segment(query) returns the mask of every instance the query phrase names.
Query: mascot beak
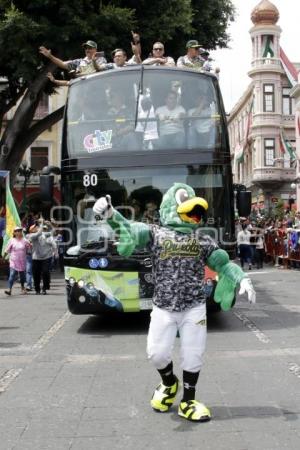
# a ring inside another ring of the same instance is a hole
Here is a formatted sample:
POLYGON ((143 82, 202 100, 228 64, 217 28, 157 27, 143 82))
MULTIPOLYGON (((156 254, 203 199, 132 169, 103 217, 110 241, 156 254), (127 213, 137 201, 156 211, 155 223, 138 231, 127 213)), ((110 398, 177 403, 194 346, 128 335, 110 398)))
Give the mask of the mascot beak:
POLYGON ((177 207, 177 211, 182 221, 195 224, 200 223, 202 219, 206 218, 206 213, 208 209, 208 204, 206 200, 202 198, 198 197, 194 197, 182 203, 177 207))

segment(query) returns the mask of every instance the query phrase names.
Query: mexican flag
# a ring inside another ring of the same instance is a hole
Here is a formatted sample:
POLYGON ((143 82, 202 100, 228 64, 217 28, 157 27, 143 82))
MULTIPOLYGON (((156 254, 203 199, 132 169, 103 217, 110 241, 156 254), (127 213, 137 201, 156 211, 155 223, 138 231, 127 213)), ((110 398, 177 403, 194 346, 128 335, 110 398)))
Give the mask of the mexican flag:
POLYGON ((254 96, 252 96, 252 97, 249 104, 249 110, 248 110, 246 126, 245 131, 245 135, 243 139, 243 143, 238 143, 235 149, 235 160, 239 163, 245 162, 244 161, 244 154, 248 144, 250 129, 252 125, 252 118, 254 102, 254 96))
POLYGON ((235 153, 234 151, 235 157, 235 161, 239 163, 245 162, 244 161, 244 146, 242 144, 238 143, 235 148, 235 153))
POLYGON ((291 144, 284 136, 282 130, 280 133, 280 149, 283 154, 289 154, 290 156, 291 161, 294 161, 296 158, 295 150, 293 148, 291 144))
POLYGON ((13 231, 16 226, 21 226, 21 223, 15 203, 10 190, 9 183, 9 177, 7 174, 6 179, 6 223, 5 234, 3 238, 2 255, 3 257, 8 242, 13 235, 13 231))
POLYGON ((264 58, 268 57, 270 58, 274 57, 274 51, 273 40, 273 36, 269 35, 265 35, 267 36, 263 36, 263 40, 262 45, 263 52, 262 57, 264 58))
POLYGON ((283 68, 290 83, 293 88, 296 84, 298 80, 298 71, 294 65, 288 58, 287 56, 281 47, 280 48, 280 58, 283 68))

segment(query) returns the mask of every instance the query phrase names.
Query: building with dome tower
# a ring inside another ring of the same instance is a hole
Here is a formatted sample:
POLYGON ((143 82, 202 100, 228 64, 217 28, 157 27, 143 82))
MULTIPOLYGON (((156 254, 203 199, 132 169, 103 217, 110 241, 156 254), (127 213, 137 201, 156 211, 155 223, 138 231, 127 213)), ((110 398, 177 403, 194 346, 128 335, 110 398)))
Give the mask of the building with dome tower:
POLYGON ((277 24, 279 17, 279 12, 275 5, 268 0, 261 0, 252 12, 251 17, 253 27, 249 30, 252 44, 252 54, 251 67, 248 73, 251 81, 247 89, 231 111, 228 119, 234 178, 234 182, 244 184, 252 193, 252 201, 253 209, 259 209, 269 213, 278 201, 282 200, 287 208, 297 207, 294 203, 296 191, 291 186, 296 177, 297 169, 295 122, 295 100, 289 95, 297 82, 300 64, 292 64, 280 46, 281 27, 277 24))

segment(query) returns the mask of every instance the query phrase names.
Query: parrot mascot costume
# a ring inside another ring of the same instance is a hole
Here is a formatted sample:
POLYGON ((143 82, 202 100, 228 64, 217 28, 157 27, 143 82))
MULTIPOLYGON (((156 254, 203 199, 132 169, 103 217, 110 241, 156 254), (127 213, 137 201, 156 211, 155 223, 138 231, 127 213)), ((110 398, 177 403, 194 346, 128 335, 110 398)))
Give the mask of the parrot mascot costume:
POLYGON ((202 233, 200 225, 208 209, 208 204, 205 199, 195 196, 195 192, 190 186, 176 182, 164 195, 160 207, 160 225, 129 221, 113 208, 110 196, 102 197, 94 203, 93 212, 101 219, 106 219, 118 236, 117 250, 119 254, 128 257, 137 248, 148 248, 152 256, 154 286, 153 307, 147 341, 147 350, 148 356, 161 376, 161 382, 155 390, 150 402, 153 409, 158 412, 167 412, 173 404, 179 388, 179 380, 173 372, 172 351, 177 332, 179 332, 181 348, 180 352, 183 375, 183 395, 178 408, 178 415, 191 421, 209 421, 212 415, 206 406, 195 399, 195 392, 205 350, 207 329, 206 314, 206 300, 204 286, 204 271, 206 265, 218 274, 218 281, 213 300, 219 303, 222 310, 226 311, 231 308, 235 295, 235 288, 240 285, 240 294, 247 292, 249 303, 255 303, 256 295, 250 280, 240 267, 230 261, 227 252, 219 248, 217 243, 210 237, 202 233))

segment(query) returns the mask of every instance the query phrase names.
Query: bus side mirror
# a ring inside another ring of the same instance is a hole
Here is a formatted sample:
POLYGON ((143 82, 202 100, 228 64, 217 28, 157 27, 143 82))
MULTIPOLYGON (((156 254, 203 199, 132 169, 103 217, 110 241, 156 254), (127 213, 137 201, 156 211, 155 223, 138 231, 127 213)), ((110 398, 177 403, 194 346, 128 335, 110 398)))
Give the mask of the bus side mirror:
POLYGON ((248 217, 251 213, 251 191, 238 191, 236 195, 236 206, 240 217, 248 217))
POLYGON ((40 175, 40 192, 41 200, 47 202, 51 203, 53 200, 53 194, 54 176, 52 175, 40 175))

